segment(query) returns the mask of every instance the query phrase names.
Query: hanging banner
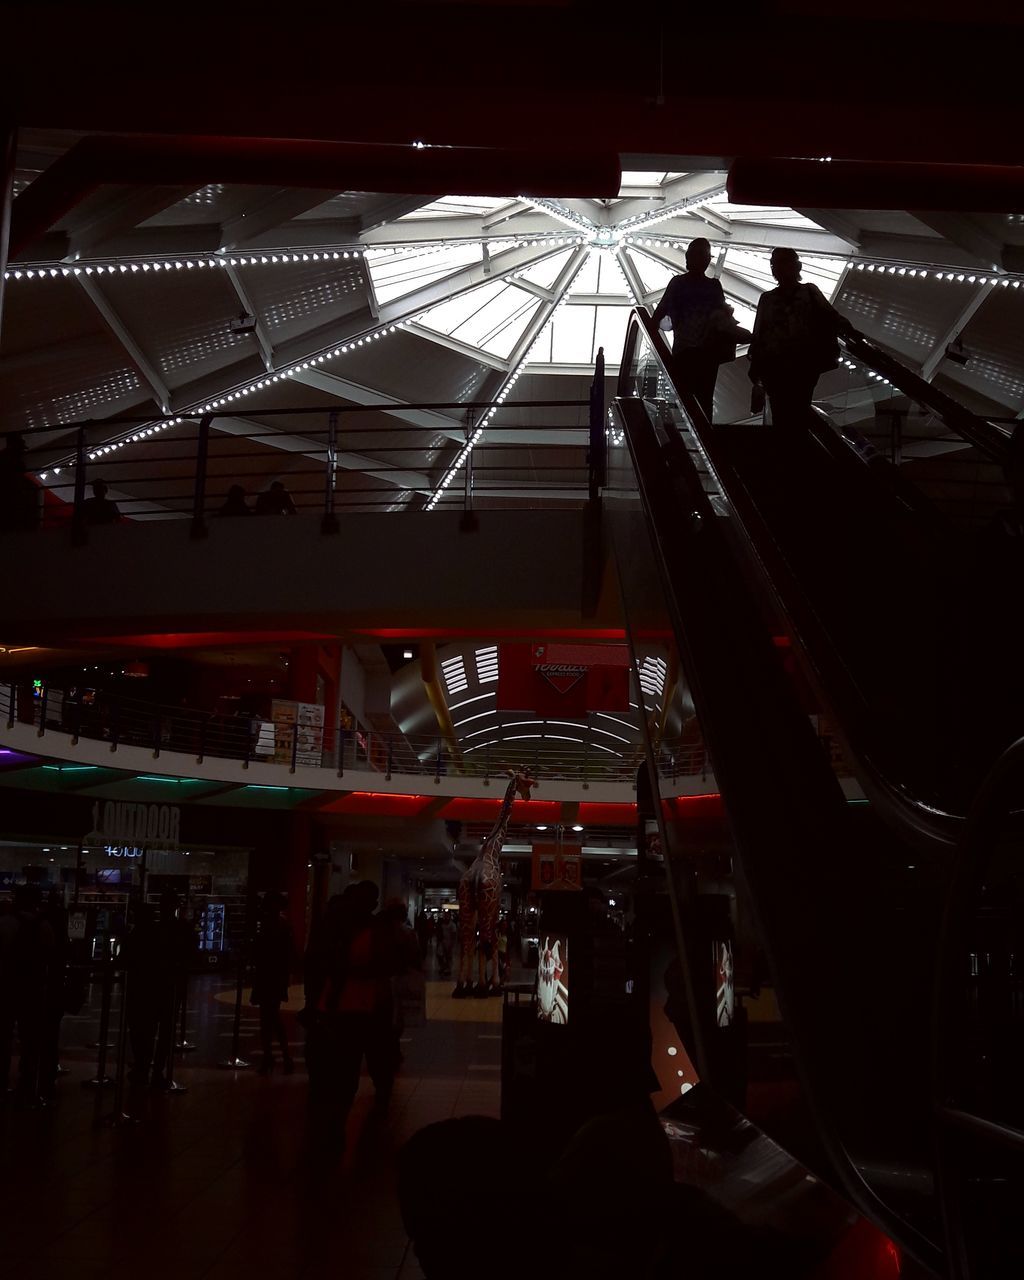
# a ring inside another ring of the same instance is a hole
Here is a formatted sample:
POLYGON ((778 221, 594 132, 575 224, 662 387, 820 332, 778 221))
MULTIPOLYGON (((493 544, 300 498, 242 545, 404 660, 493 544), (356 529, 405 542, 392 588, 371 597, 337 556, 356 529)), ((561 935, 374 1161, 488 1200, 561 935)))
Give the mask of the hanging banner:
POLYGON ((532 845, 532 870, 531 887, 533 891, 562 890, 582 890, 582 858, 580 846, 571 844, 564 845, 550 843, 532 845))
POLYGON ((540 644, 504 644, 499 647, 499 675, 496 705, 498 710, 530 711, 543 718, 583 718, 591 711, 629 711, 629 654, 625 645, 540 644))
POLYGON ((271 706, 271 717, 275 727, 275 740, 274 761, 291 765, 293 758, 293 738, 297 737, 294 759, 297 765, 320 766, 322 759, 324 709, 322 705, 275 699, 271 706))

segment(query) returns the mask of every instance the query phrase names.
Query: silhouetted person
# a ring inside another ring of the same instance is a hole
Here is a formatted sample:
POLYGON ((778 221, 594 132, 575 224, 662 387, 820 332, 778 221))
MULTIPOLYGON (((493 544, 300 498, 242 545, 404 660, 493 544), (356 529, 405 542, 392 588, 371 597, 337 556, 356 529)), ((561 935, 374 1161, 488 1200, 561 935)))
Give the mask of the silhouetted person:
POLYGON ((40 491, 27 473, 25 457, 25 442, 20 434, 12 433, 5 436, 5 446, 0 455, 0 531, 32 530, 38 527, 40 516, 40 491))
POLYGON ((306 1007, 302 1016, 307 1028, 306 1059, 310 1082, 310 1104, 317 1137, 337 1149, 343 1148, 345 1122, 356 1093, 364 1054, 380 1103, 388 1100, 394 1077, 391 979, 395 965, 388 924, 373 917, 379 895, 375 883, 363 881, 348 886, 341 896, 330 901, 323 921, 312 937, 306 961, 306 1007))
POLYGON ((283 914, 285 903, 281 894, 272 890, 265 893, 260 906, 254 950, 254 974, 252 1002, 259 1007, 262 1056, 259 1074, 269 1074, 273 1066, 273 1049, 275 1037, 280 1046, 284 1072, 289 1075, 294 1069, 281 1009, 282 1004, 287 1002, 293 951, 293 941, 290 927, 283 914))
POLYGON ((706 238, 695 238, 686 249, 687 272, 674 276, 669 282, 653 316, 653 322, 657 327, 665 317, 669 320, 673 335, 672 354, 673 371, 679 380, 696 398, 708 420, 712 419, 715 388, 722 349, 717 339, 725 326, 732 325, 732 309, 728 306, 720 280, 706 275, 711 262, 711 246, 706 238))
POLYGON ((45 1005, 55 949, 55 941, 51 926, 43 917, 41 892, 35 885, 18 885, 14 893, 14 909, 0 918, 0 1098, 5 1098, 9 1082, 14 1032, 16 1028, 20 1052, 16 1100, 27 1106, 36 1105, 41 1095, 40 1073, 45 1005))
POLYGON ((296 515, 296 509, 291 497, 281 481, 274 481, 268 490, 262 492, 257 496, 255 508, 255 515, 296 515))
POLYGON ((246 517, 254 514, 246 502, 246 493, 244 487, 237 484, 230 487, 225 501, 216 514, 220 517, 246 517))
POLYGON ((138 1087, 150 1083, 154 1089, 168 1088, 167 1070, 173 1048, 177 1012, 191 948, 189 925, 177 918, 181 900, 172 890, 161 896, 159 918, 155 920, 149 905, 140 908, 138 924, 126 941, 125 960, 129 972, 128 993, 128 1021, 133 1060, 131 1082, 138 1087))
POLYGON ((105 481, 97 478, 92 484, 93 497, 85 500, 82 508, 83 518, 86 524, 93 525, 105 525, 117 523, 122 520, 122 515, 116 503, 107 498, 108 487, 105 481))
POLYGON ((823 372, 837 367, 839 351, 837 337, 841 333, 853 333, 852 326, 835 311, 815 285, 800 281, 802 263, 794 249, 776 247, 769 262, 778 287, 763 294, 758 303, 751 346, 749 375, 752 382, 763 387, 769 402, 773 425, 789 428, 804 426, 807 422, 816 383, 823 372))

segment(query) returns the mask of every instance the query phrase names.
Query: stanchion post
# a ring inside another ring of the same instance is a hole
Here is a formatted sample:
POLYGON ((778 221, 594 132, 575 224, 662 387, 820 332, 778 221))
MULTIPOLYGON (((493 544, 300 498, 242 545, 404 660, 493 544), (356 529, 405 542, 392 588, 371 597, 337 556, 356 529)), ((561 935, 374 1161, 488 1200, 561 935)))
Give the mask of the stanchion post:
POLYGON ((95 1122, 98 1126, 101 1122, 101 1091, 113 1082, 106 1074, 106 1064, 111 1003, 112 965, 108 959, 104 957, 101 979, 101 1005, 98 1047, 98 1058, 96 1076, 83 1082, 83 1087, 96 1089, 98 1095, 96 1105, 95 1122))

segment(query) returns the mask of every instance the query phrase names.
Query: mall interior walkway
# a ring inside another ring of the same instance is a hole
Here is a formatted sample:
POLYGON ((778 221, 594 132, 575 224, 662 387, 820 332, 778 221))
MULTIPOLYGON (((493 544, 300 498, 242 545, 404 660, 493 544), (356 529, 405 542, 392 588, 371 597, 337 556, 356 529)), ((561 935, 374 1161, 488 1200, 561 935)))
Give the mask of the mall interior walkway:
MULTIPOLYGON (((43 1111, 0 1110, 0 1202, 3 1206, 3 1273, 88 1280, 137 1274, 156 1280, 249 1280, 269 1276, 339 1280, 408 1280, 421 1274, 400 1221, 394 1183, 396 1151, 416 1130, 432 1122, 466 1114, 499 1114, 501 1001, 449 1001, 450 980, 428 984, 428 1022, 404 1031, 404 1060, 388 1109, 380 1113, 365 1075, 349 1120, 347 1149, 335 1166, 318 1163, 308 1154, 303 1036, 291 1010, 286 1017, 297 1065, 294 1075, 258 1076, 258 1010, 244 1005, 240 1049, 253 1066, 237 1073, 216 1068, 231 1050, 234 986, 230 978, 209 975, 191 983, 188 1037, 197 1047, 178 1058, 177 1077, 189 1091, 176 1095, 145 1093, 135 1108, 134 1122, 111 1127, 112 1090, 97 1092, 81 1085, 96 1072, 99 992, 93 988, 88 1007, 62 1025, 62 1075, 56 1107, 43 1111)), ((297 1009, 302 990, 295 986, 292 1003, 297 1009)))

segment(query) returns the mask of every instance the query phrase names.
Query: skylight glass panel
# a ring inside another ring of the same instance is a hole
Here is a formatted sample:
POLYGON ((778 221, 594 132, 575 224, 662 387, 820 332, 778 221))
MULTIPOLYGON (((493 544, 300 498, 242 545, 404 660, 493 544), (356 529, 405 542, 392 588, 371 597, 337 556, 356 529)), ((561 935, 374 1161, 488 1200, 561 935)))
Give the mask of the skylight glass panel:
POLYGON ((606 363, 610 364, 619 362, 624 345, 627 327, 630 315, 630 308, 618 306, 599 306, 597 312, 592 359, 596 358, 597 348, 603 346, 606 363))
POLYGON ((462 655, 458 655, 442 662, 442 672, 449 695, 460 693, 469 687, 462 655))
POLYGON ((566 306, 556 314, 552 327, 552 340, 551 361, 555 363, 578 364, 588 364, 592 362, 595 323, 597 307, 592 306, 566 306))
POLYGON ((710 207, 734 221, 789 228, 808 228, 820 230, 818 225, 795 210, 774 206, 756 206, 731 203, 724 193, 708 202, 710 207))
POLYGON ((497 681, 498 677, 498 651, 496 645, 476 650, 476 663, 478 675, 478 680, 480 684, 497 681))
POLYGON ((600 255, 595 252, 590 252, 573 280, 570 293, 580 293, 593 294, 598 292, 599 271, 600 267, 599 259, 600 255))
POLYGON ((490 337, 482 339, 476 344, 490 353, 503 358, 510 356, 519 340, 524 334, 536 311, 541 304, 538 299, 528 298, 521 304, 513 315, 502 321, 490 337))
POLYGON ((442 278, 466 267, 482 261, 482 251, 479 245, 452 244, 443 246, 437 251, 425 251, 421 248, 411 248, 407 251, 395 255, 367 249, 366 260, 378 301, 382 303, 401 297, 424 285, 442 278))
POLYGON ((420 319, 422 325, 503 357, 510 353, 540 304, 535 296, 504 281, 491 282, 433 309, 420 319))
POLYGON ((499 294, 507 290, 509 286, 505 280, 494 280, 489 282, 438 305, 420 317, 419 322, 442 333, 450 335, 499 294))
POLYGON ((663 290, 675 273, 665 266, 642 253, 627 250, 632 263, 639 275, 646 291, 653 292, 663 290))
POLYGON ((537 263, 523 271, 517 278, 522 278, 544 288, 551 288, 572 254, 573 249, 567 249, 537 263))
POLYGON ((460 196, 446 196, 409 213, 397 221, 419 220, 429 218, 459 216, 478 217, 514 203, 507 198, 460 196))

